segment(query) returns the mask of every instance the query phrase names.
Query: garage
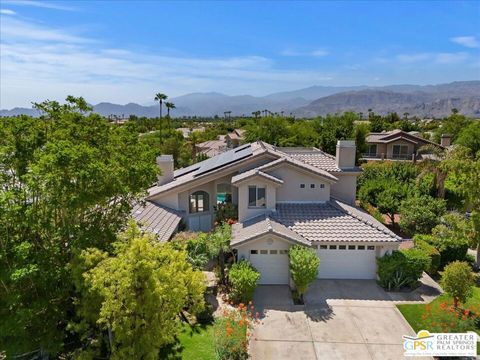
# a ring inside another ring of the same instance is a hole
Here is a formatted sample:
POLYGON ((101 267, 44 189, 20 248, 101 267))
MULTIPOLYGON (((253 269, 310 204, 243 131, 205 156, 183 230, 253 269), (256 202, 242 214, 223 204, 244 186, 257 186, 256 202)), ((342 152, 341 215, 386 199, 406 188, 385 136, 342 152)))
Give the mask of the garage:
POLYGON ((375 246, 369 245, 336 245, 317 245, 317 254, 320 259, 318 278, 323 279, 376 279, 376 255, 375 246))
POLYGON ((260 272, 261 276, 258 284, 279 284, 283 285, 289 283, 289 264, 288 255, 286 250, 266 249, 250 250, 250 261, 255 268, 260 272))

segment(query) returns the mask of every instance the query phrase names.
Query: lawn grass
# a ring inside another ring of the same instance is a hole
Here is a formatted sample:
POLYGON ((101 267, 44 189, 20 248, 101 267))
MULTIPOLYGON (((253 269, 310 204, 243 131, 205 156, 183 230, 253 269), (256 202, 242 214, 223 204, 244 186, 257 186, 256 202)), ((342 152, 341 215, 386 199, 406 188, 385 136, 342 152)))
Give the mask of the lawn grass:
MULTIPOLYGON (((429 330, 429 322, 432 320, 422 320, 421 317, 425 310, 425 304, 400 304, 396 306, 410 325, 416 333, 422 329, 429 330)), ((480 287, 474 287, 472 297, 469 298, 465 304, 460 304, 465 307, 473 306, 480 307, 480 287)), ((446 294, 441 295, 431 302, 432 306, 439 304, 443 302, 453 303, 452 297, 446 294)), ((480 343, 477 347, 477 354, 480 354, 480 343)), ((480 329, 472 329, 470 330, 475 331, 480 335, 480 329)))
POLYGON ((177 342, 169 347, 162 349, 160 356, 161 359, 176 360, 180 359, 185 360, 210 360, 215 358, 214 347, 213 328, 213 324, 198 324, 193 326, 183 323, 181 324, 177 337, 177 342))

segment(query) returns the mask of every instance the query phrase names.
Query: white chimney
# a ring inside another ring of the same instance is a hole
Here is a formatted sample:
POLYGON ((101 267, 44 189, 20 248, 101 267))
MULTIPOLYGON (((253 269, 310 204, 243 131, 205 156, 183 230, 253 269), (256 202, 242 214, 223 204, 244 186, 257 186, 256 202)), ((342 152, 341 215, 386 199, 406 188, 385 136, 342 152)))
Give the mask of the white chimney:
POLYGON ((156 162, 158 167, 159 167, 161 173, 158 176, 158 185, 162 185, 167 183, 173 180, 174 178, 174 162, 173 155, 161 155, 156 158, 156 162))
POLYGON ((336 148, 336 165, 341 169, 345 169, 354 168, 355 166, 356 149, 356 145, 354 140, 338 140, 336 148))
POLYGON ((451 145, 452 135, 448 134, 442 134, 441 137, 440 145, 444 147, 447 147, 451 145))

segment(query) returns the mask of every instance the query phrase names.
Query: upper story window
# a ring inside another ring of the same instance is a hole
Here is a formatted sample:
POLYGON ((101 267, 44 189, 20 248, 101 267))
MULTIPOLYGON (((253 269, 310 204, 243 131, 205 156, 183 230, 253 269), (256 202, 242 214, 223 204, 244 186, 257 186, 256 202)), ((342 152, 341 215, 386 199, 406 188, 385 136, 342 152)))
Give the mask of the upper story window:
POLYGON ((300 188, 304 189, 305 188, 305 184, 300 184, 300 188))
POLYGON ((266 188, 264 187, 253 186, 249 186, 248 191, 249 189, 248 196, 248 206, 251 207, 266 207, 266 188))
POLYGON ((313 189, 315 188, 315 184, 310 184, 310 188, 313 189))
POLYGON ((196 191, 190 195, 189 207, 190 213, 196 213, 209 211, 209 195, 207 192, 203 191, 196 191))
POLYGON ((320 184, 320 188, 323 189, 325 188, 325 184, 320 184))

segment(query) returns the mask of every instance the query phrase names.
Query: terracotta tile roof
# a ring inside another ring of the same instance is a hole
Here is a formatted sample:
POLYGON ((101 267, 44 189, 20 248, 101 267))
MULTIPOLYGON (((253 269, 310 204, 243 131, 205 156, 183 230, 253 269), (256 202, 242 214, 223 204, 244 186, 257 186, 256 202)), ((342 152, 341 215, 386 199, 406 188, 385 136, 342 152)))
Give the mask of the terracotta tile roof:
POLYGON ((272 214, 272 218, 310 241, 335 241, 358 242, 394 242, 401 239, 371 216, 360 209, 345 204, 337 200, 332 200, 326 203, 289 203, 277 204, 276 208, 276 212, 272 214))
POLYGON ((144 204, 138 204, 133 207, 131 214, 133 218, 141 227, 143 229, 152 233, 156 234, 160 241, 168 241, 176 229, 182 218, 182 212, 177 211, 160 205, 150 201, 146 201, 144 204))
POLYGON ((297 233, 291 230, 282 224, 276 221, 268 215, 260 215, 241 223, 234 224, 232 227, 232 233, 231 246, 237 246, 246 242, 268 234, 272 234, 303 245, 311 246, 311 242, 306 239, 297 233))
POLYGON ((261 171, 257 168, 255 168, 239 174, 232 177, 231 181, 232 185, 243 181, 244 180, 257 176, 259 176, 265 178, 265 179, 279 184, 283 184, 284 182, 283 180, 276 177, 272 175, 265 173, 261 171))

